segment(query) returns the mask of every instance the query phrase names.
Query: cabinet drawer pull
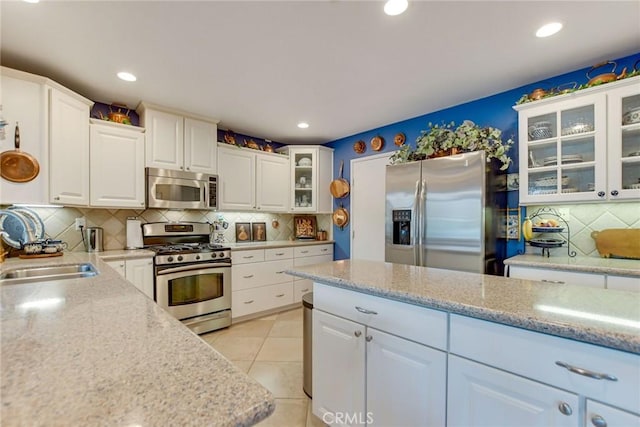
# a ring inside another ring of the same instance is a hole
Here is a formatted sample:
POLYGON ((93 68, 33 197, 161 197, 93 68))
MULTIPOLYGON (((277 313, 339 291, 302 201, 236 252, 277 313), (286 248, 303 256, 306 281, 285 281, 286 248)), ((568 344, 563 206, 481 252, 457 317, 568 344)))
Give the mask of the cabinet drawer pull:
POLYGON ((560 284, 565 284, 565 282, 564 281, 560 281, 552 280, 542 279, 541 282, 549 283, 560 284))
POLYGON ((368 314, 377 315, 378 313, 374 311, 370 310, 357 306, 355 306, 355 309, 360 312, 364 314, 368 314))
POLYGON ((285 253, 275 253, 276 256, 281 256, 285 255, 285 253))
POLYGON ((247 279, 255 277, 254 276, 252 273, 251 275, 243 276, 243 278, 247 279))
POLYGON ((302 254, 305 254, 309 252, 308 250, 304 250, 306 251, 301 251, 302 254))
POLYGON ((327 252, 329 250, 326 248, 320 250, 323 252, 327 252))
POLYGON ((276 274, 282 274, 285 272, 283 271, 277 271, 276 274))
POLYGON ((301 290, 301 292, 309 292, 309 289, 308 288, 306 289, 301 290))
POLYGON ((361 331, 357 330, 354 332, 354 336, 356 337, 360 337, 362 333, 361 331))
POLYGON ((366 336, 365 340, 368 342, 372 341, 373 337, 371 335, 367 335, 369 336, 366 336))
POLYGON ((618 381, 617 377, 609 374, 595 372, 582 368, 571 365, 565 362, 559 361, 555 361, 556 365, 560 366, 567 369, 571 372, 594 379, 601 380, 618 381))
POLYGON ((254 258, 254 256, 243 256, 243 259, 250 259, 254 258))
POLYGON ((244 304, 250 304, 254 302, 254 300, 248 300, 250 301, 245 301, 244 304))
POLYGON ((286 294, 283 293, 281 294, 276 295, 277 298, 280 298, 284 296, 286 294))
POLYGON ((602 416, 598 415, 594 415, 591 419, 592 424, 596 427, 607 427, 607 423, 605 419, 602 416))
POLYGON ((565 402, 561 402, 558 406, 559 411, 564 415, 568 416, 572 415, 572 411, 573 413, 571 406, 565 402))

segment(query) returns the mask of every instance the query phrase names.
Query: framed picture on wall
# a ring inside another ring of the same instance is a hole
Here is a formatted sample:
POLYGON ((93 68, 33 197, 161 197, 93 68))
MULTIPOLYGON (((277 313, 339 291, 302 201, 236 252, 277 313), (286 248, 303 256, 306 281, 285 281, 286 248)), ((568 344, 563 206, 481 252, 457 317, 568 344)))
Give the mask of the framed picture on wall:
POLYGON ((249 242, 252 240, 251 231, 251 224, 247 222, 247 223, 241 222, 243 223, 235 223, 235 236, 237 242, 249 242))
POLYGON ((294 237, 297 239, 316 239, 316 217, 311 215, 306 215, 304 216, 294 216, 294 237))
POLYGON ((251 223, 252 233, 252 241, 266 241, 266 223, 264 222, 253 222, 255 223, 251 223))

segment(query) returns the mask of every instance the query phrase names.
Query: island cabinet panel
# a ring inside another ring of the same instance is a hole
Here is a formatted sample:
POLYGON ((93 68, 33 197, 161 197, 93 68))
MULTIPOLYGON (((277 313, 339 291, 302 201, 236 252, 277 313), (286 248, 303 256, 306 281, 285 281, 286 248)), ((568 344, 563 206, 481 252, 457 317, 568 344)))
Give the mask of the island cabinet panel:
MULTIPOLYGON (((451 314, 450 319, 450 353, 470 359, 530 379, 633 412, 639 412, 640 394, 640 359, 638 355, 571 340, 477 319, 451 314), (593 377, 611 375, 610 379, 593 377)), ((551 301, 550 306, 540 305, 537 309, 544 310, 553 309, 551 301)))
POLYGON ((603 289, 605 288, 605 276, 601 274, 597 274, 578 272, 551 269, 517 266, 509 266, 509 277, 513 278, 533 280, 549 283, 578 285, 588 287, 593 287, 603 289))
POLYGON ((586 402, 586 416, 585 425, 597 427, 623 427, 640 426, 640 416, 606 405, 587 399, 586 402))
POLYGON ((516 426, 547 427, 556 426, 577 427, 579 422, 579 400, 577 395, 455 356, 449 356, 447 426, 452 427, 485 426, 516 426))
POLYGON ((622 290, 627 291, 640 292, 640 277, 631 277, 611 275, 607 275, 606 281, 607 285, 607 289, 622 290))
POLYGON ((445 313, 314 283, 313 346, 313 413, 331 425, 372 425, 377 426, 410 425, 445 426, 446 400, 446 352, 421 343, 426 341, 446 350, 447 318, 445 313))

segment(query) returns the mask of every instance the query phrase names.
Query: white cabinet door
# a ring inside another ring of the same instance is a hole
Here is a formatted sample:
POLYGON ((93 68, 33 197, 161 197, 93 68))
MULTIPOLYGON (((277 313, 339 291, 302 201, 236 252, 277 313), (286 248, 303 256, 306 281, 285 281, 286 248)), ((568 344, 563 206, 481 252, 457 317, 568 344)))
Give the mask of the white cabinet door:
POLYGON ((161 111, 149 109, 145 109, 142 115, 142 122, 146 130, 147 137, 145 154, 146 160, 146 166, 150 167, 183 170, 184 161, 183 157, 184 137, 183 133, 184 127, 184 121, 182 116, 161 111))
POLYGON ((51 203, 57 204, 85 206, 89 204, 89 116, 90 106, 54 88, 50 88, 50 119, 49 123, 50 135, 50 193, 51 203))
POLYGON ((105 263, 115 270, 124 278, 126 277, 126 273, 125 260, 116 260, 112 261, 105 261, 105 263))
POLYGON ((286 212, 289 208, 289 190, 288 186, 290 173, 289 159, 285 157, 274 155, 264 155, 258 154, 256 158, 256 205, 257 209, 271 212, 286 212))
POLYGON ((606 279, 607 285, 607 289, 622 290, 627 291, 640 292, 640 277, 630 277, 622 276, 608 275, 606 279))
POLYGON ((151 299, 154 300, 154 287, 153 264, 153 260, 149 258, 137 259, 126 260, 125 265, 126 271, 125 278, 131 282, 141 291, 151 299))
POLYGON ((210 174, 216 174, 217 170, 217 124, 190 118, 184 118, 184 163, 186 171, 199 172, 210 174))
POLYGON ((446 353, 367 327, 366 336, 367 345, 366 370, 366 409, 373 426, 444 426, 446 409, 446 380, 447 358, 446 353))
POLYGON ((219 207, 223 210, 253 210, 255 207, 255 154, 248 151, 232 147, 218 147, 218 171, 220 182, 220 200, 219 207))
POLYGON ((19 123, 20 135, 20 149, 36 158, 40 166, 40 171, 37 177, 28 182, 13 182, 0 178, 0 204, 20 203, 25 204, 49 204, 48 131, 46 127, 47 94, 43 84, 28 80, 28 74, 21 77, 23 73, 13 70, 2 68, 2 74, 0 78, 0 93, 2 97, 2 115, 8 123, 4 129, 6 136, 4 140, 0 140, 0 152, 14 150, 15 125, 19 123))
POLYGON ((138 209, 144 209, 145 203, 144 148, 144 135, 140 129, 129 129, 107 124, 92 124, 90 136, 90 201, 91 206, 110 207, 122 207, 138 209))
POLYGON ((313 413, 328 424, 337 425, 334 415, 341 414, 357 415, 359 421, 365 414, 365 326, 314 309, 313 318, 312 394, 313 413))
MULTIPOLYGON (((634 414, 627 412, 587 399, 586 402, 586 418, 585 423, 587 427, 636 427, 640 426, 640 417, 638 414, 634 414)), ((640 408, 635 408, 639 410, 640 408)))
POLYGON ((558 426, 577 427, 579 420, 579 405, 578 396, 567 392, 455 356, 449 355, 448 382, 447 426, 454 427, 484 426, 503 427, 519 426, 544 427, 558 426))
POLYGON ((509 271, 509 277, 514 278, 533 280, 547 283, 564 284, 568 284, 605 289, 605 276, 601 274, 584 273, 580 272, 547 269, 543 268, 539 268, 516 266, 510 266, 509 271))
POLYGON ((607 142, 608 178, 607 197, 611 200, 634 199, 640 198, 640 190, 638 184, 640 177, 640 156, 636 155, 640 152, 640 123, 626 123, 625 114, 634 109, 640 108, 640 85, 637 79, 635 83, 630 82, 608 92, 608 138, 607 142))

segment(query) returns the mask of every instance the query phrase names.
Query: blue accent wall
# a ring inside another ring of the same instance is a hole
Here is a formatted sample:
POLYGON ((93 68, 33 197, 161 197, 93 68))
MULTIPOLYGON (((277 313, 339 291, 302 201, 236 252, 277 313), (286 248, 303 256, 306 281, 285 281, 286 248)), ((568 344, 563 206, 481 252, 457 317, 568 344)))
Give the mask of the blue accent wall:
MULTIPOLYGON (((395 151, 397 148, 393 142, 394 135, 402 131, 406 136, 406 143, 415 148, 415 141, 421 131, 427 129, 428 123, 455 122, 459 124, 468 119, 481 126, 491 126, 502 130, 504 139, 513 138, 515 142, 511 152, 513 163, 507 173, 518 173, 518 161, 517 112, 512 108, 523 94, 531 93, 536 88, 548 89, 573 82, 580 86, 588 81, 586 73, 590 68, 585 68, 533 83, 507 91, 431 113, 353 135, 330 142, 326 145, 334 149, 334 176, 337 176, 340 161, 344 160, 344 178, 350 181, 350 160, 357 157, 395 151), (369 143, 371 138, 378 135, 384 138, 386 146, 379 152, 372 151, 369 143), (353 143, 362 139, 367 145, 367 151, 362 154, 356 154, 353 149, 353 143)), ((336 260, 350 258, 350 225, 341 230, 334 226, 333 233, 335 244, 334 257, 336 260)), ((625 67, 632 72, 635 61, 640 60, 640 53, 616 59, 618 73, 625 67)), ((516 254, 525 247, 523 241, 511 241, 502 241, 507 258, 516 254)), ((504 203, 510 207, 518 207, 518 191, 504 192, 504 203)), ((350 211, 350 197, 333 201, 336 208, 341 204, 350 211)), ((591 76, 606 72, 610 69, 602 68, 594 72, 591 76)))

